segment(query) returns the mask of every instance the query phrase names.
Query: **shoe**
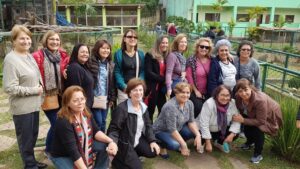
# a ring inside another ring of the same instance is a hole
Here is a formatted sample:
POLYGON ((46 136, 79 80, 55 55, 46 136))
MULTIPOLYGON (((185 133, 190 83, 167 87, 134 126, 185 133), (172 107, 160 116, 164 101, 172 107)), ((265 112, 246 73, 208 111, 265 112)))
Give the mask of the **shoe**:
POLYGON ((262 161, 263 159, 262 155, 259 155, 255 157, 254 155, 250 160, 250 162, 255 163, 253 164, 257 164, 260 163, 261 159, 262 161))
POLYGON ((224 142, 223 145, 223 150, 225 153, 229 153, 230 152, 230 148, 228 143, 226 142, 224 142))
POLYGON ((48 165, 44 163, 38 162, 37 161, 37 165, 38 169, 43 169, 47 167, 48 165))
POLYGON ((253 144, 249 145, 245 143, 243 144, 239 147, 243 150, 249 150, 255 145, 253 144))
POLYGON ((160 157, 166 160, 170 158, 169 154, 159 154, 160 157))

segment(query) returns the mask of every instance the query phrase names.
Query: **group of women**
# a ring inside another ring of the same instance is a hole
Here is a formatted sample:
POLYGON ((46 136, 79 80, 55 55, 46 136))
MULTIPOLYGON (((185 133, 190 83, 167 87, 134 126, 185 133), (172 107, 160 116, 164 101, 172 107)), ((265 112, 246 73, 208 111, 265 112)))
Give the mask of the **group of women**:
POLYGON ((231 45, 229 41, 225 39, 218 41, 215 47, 209 38, 200 38, 195 43, 194 54, 187 59, 183 55, 187 48, 187 36, 179 33, 174 39, 169 50, 169 42, 168 37, 163 35, 157 38, 153 48, 145 54, 137 48, 138 36, 134 30, 130 29, 125 32, 122 39, 121 49, 115 52, 113 62, 111 45, 105 40, 98 40, 90 52, 88 45, 82 44, 75 45, 70 57, 61 47, 62 42, 59 33, 54 31, 47 31, 42 40, 43 48, 32 54, 28 51, 31 46, 31 33, 26 27, 17 25, 12 30, 13 50, 7 54, 4 61, 3 76, 3 84, 5 92, 9 94, 10 106, 13 116, 20 153, 24 164, 24 168, 46 168, 45 164, 36 161, 33 149, 37 139, 40 107, 44 111, 51 125, 47 136, 45 153, 52 161, 57 168, 107 168, 110 158, 114 168, 143 168, 139 156, 151 158, 159 155, 163 158, 169 158, 168 150, 175 150, 187 157, 190 153, 186 140, 194 139, 194 146, 198 152, 203 153, 205 147, 206 152, 211 152, 214 146, 228 153, 230 149, 230 143, 237 138, 242 128, 248 141, 242 145, 242 149, 250 149, 254 143, 254 154, 250 161, 257 164, 262 158, 262 152, 264 141, 264 134, 275 135, 281 124, 281 113, 279 105, 267 95, 260 91, 259 66, 256 60, 252 58, 253 54, 253 44, 248 41, 241 42, 238 48, 236 58, 230 55, 231 45), (107 131, 106 126, 107 112, 112 109, 111 120, 107 131), (156 106, 158 110, 158 117, 154 117, 156 106), (54 102, 58 104, 48 106, 54 102))

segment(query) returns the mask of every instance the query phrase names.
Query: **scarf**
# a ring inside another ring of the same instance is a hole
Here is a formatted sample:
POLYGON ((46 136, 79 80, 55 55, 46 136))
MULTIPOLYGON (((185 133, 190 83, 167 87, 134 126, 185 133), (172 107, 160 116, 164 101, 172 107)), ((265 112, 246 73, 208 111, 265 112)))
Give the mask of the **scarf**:
MULTIPOLYGON (((93 133, 90 120, 81 113, 81 124, 80 124, 78 119, 76 119, 76 121, 73 125, 77 138, 77 145, 82 156, 83 160, 87 166, 88 169, 92 169, 94 164, 94 160, 93 159, 94 155, 92 150, 93 140, 93 133)), ((76 169, 75 165, 74 168, 76 169)))
POLYGON ((192 77, 195 85, 194 85, 197 89, 198 91, 199 89, 197 87, 196 83, 197 81, 196 71, 197 67, 197 63, 196 56, 190 56, 192 57, 188 58, 186 65, 187 67, 191 67, 192 71, 192 77))
POLYGON ((221 131, 221 139, 223 140, 225 137, 226 132, 227 128, 227 112, 229 105, 230 104, 225 105, 221 105, 218 103, 216 103, 217 109, 217 122, 219 131, 221 131))
POLYGON ((181 53, 177 52, 173 52, 177 57, 177 58, 179 61, 181 65, 181 72, 185 72, 186 66, 186 59, 181 53))
POLYGON ((48 94, 48 95, 61 93, 61 80, 60 63, 61 57, 59 52, 51 53, 46 47, 44 50, 43 48, 44 54, 44 68, 45 86, 46 94, 48 94))

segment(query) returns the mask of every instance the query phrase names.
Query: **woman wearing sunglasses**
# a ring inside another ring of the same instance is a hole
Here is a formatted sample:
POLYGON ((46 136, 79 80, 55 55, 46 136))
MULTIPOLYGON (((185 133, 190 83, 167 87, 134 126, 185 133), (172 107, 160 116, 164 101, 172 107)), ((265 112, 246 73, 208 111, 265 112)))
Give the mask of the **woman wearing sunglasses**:
POLYGON ((186 74, 187 80, 192 87, 192 92, 190 98, 194 105, 194 117, 196 118, 200 112, 203 104, 206 99, 207 90, 206 85, 207 87, 207 80, 211 62, 211 54, 213 46, 211 39, 207 38, 201 38, 195 42, 195 54, 190 57, 187 59, 186 70, 186 74))
POLYGON ((260 89, 261 85, 260 74, 260 68, 258 62, 253 58, 252 58, 254 51, 252 42, 248 41, 245 40, 240 43, 236 53, 238 57, 237 56, 234 60, 234 64, 237 70, 236 79, 237 80, 244 78, 248 79, 257 89, 260 89))
POLYGON ((135 78, 139 78, 143 80, 144 80, 144 59, 145 57, 143 52, 137 48, 138 41, 138 36, 136 31, 132 29, 128 29, 124 34, 122 40, 121 49, 117 50, 114 55, 114 60, 115 64, 114 73, 116 84, 118 91, 118 104, 128 99, 128 95, 125 92, 127 87, 127 83, 130 79, 135 78))

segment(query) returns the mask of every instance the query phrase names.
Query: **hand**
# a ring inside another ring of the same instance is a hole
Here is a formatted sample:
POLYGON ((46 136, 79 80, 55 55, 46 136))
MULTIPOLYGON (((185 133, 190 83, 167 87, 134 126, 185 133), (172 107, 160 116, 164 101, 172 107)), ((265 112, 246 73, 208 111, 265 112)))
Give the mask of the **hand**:
POLYGON ((200 152, 201 144, 201 135, 199 134, 195 137, 194 142, 194 146, 195 146, 197 151, 200 152))
POLYGON ((212 145, 210 139, 206 140, 205 144, 205 148, 207 152, 212 152, 212 145))
POLYGON ((184 81, 186 78, 186 72, 181 72, 181 77, 184 81))
POLYGON ((234 116, 233 114, 232 121, 237 122, 244 123, 244 118, 239 114, 235 114, 234 116))
POLYGON ((300 120, 297 120, 296 123, 296 127, 300 129, 300 120))
POLYGON ((232 62, 233 62, 234 59, 233 54, 232 56, 229 52, 228 56, 228 60, 232 62))
POLYGON ((106 149, 107 153, 110 155, 116 156, 115 155, 117 154, 118 148, 115 142, 113 142, 113 141, 109 143, 106 149))
POLYGON ((154 152, 155 150, 157 156, 158 154, 159 156, 160 151, 160 147, 156 144, 158 143, 153 142, 151 144, 150 142, 150 147, 152 152, 154 152))
POLYGON ((63 75, 64 79, 67 79, 67 69, 64 69, 63 71, 63 75))
POLYGON ((172 91, 173 90, 168 90, 166 94, 167 97, 170 98, 172 91))
POLYGON ((224 142, 231 143, 232 142, 234 137, 235 137, 235 134, 234 133, 230 133, 225 139, 224 142))
POLYGON ((113 101, 109 101, 108 106, 110 109, 114 104, 114 102, 113 101))
POLYGON ((197 98, 202 98, 203 97, 201 93, 197 90, 194 90, 194 92, 197 98))
POLYGON ((43 91, 43 87, 39 85, 38 88, 38 95, 42 95, 43 91))
POLYGON ((186 144, 185 144, 181 146, 180 149, 182 155, 185 156, 189 156, 190 154, 190 152, 186 144))

